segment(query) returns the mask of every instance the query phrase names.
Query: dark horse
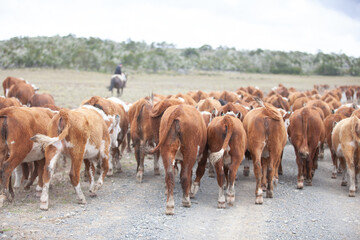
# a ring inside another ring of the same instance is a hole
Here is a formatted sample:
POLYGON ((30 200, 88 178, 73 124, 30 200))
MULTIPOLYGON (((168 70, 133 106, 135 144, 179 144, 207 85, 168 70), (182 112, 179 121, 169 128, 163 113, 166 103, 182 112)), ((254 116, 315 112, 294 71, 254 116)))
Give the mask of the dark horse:
POLYGON ((123 88, 125 88, 127 80, 127 77, 124 73, 120 75, 113 75, 111 79, 110 86, 108 88, 111 92, 113 96, 113 88, 117 88, 117 95, 118 97, 122 95, 123 91, 123 88), (121 88, 121 92, 120 94, 120 90, 121 88))

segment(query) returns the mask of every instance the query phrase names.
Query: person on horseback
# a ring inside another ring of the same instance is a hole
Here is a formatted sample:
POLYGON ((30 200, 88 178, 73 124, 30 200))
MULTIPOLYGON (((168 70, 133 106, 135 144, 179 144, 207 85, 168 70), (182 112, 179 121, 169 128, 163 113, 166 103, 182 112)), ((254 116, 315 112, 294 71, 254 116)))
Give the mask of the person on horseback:
POLYGON ((122 63, 121 63, 119 64, 118 64, 115 70, 114 74, 118 74, 121 75, 122 73, 122 68, 121 70, 122 66, 122 63))

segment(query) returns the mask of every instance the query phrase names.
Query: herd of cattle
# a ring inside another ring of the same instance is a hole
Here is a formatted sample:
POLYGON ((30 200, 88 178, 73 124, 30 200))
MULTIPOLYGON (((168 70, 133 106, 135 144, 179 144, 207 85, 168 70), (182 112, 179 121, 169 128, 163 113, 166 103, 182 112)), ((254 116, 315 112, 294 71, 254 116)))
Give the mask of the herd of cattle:
POLYGON ((140 99, 133 103, 126 103, 117 98, 104 98, 95 96, 83 101, 78 109, 67 109, 56 106, 51 94, 35 94, 36 88, 24 80, 9 76, 3 81, 4 97, 0 97, 0 179, 1 183, 0 208, 6 199, 10 201, 15 198, 13 187, 18 188, 22 182, 28 190, 37 177, 36 195, 40 198, 40 209, 47 210, 49 206, 49 186, 58 159, 68 157, 71 161, 70 180, 74 187, 80 203, 85 204, 86 200, 80 186, 80 172, 83 161, 86 175, 90 184, 89 191, 91 196, 96 196, 96 192, 102 185, 105 177, 121 169, 120 161, 125 149, 131 153, 133 147, 137 163, 136 176, 137 181, 142 182, 144 170, 144 159, 147 154, 154 154, 154 175, 160 175, 159 161, 160 155, 164 165, 167 200, 166 205, 166 214, 174 214, 174 179, 180 166, 180 178, 183 191, 182 204, 187 207, 191 206, 190 198, 196 196, 209 159, 209 176, 216 176, 219 187, 218 208, 234 205, 235 197, 235 179, 240 165, 245 158, 243 174, 249 176, 249 160, 253 161, 253 169, 256 180, 255 195, 255 204, 263 204, 263 190, 268 198, 272 198, 274 188, 282 171, 281 162, 284 148, 288 139, 294 147, 298 167, 297 188, 302 189, 306 185, 311 186, 319 157, 323 157, 325 142, 330 150, 333 163, 332 178, 336 178, 338 173, 343 173, 342 185, 347 185, 347 172, 349 177, 349 196, 355 196, 357 180, 356 176, 360 170, 360 110, 357 105, 360 101, 360 86, 342 86, 329 90, 329 85, 315 85, 313 90, 301 92, 293 88, 287 88, 280 84, 266 95, 256 87, 242 87, 233 92, 227 91, 206 93, 201 90, 167 96, 156 94, 140 99), (192 184, 192 168, 198 161, 195 180, 192 184), (14 187, 11 182, 11 178, 14 173, 15 180, 14 187), (95 177, 97 173, 101 174, 95 182, 95 177))

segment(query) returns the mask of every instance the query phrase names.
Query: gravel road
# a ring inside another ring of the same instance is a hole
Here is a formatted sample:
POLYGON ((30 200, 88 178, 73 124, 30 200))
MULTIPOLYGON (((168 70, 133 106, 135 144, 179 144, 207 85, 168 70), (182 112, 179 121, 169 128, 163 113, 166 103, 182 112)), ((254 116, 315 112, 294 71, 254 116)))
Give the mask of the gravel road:
POLYGON ((312 187, 305 186, 303 190, 296 190, 296 180, 297 170, 293 147, 287 144, 284 152, 283 163, 284 175, 280 176, 279 184, 275 190, 273 199, 264 198, 264 205, 254 205, 255 199, 254 193, 255 179, 251 168, 250 177, 244 177, 242 173, 243 165, 239 169, 236 190, 235 206, 224 209, 217 209, 218 186, 215 178, 209 178, 206 173, 202 180, 200 189, 190 208, 181 207, 182 192, 178 176, 175 185, 175 216, 165 216, 165 195, 164 172, 159 176, 153 176, 152 160, 147 158, 143 183, 137 183, 135 176, 135 160, 133 154, 127 155, 122 161, 124 171, 106 179, 104 185, 98 192, 98 197, 91 199, 87 191, 89 184, 83 181, 82 187, 88 202, 86 206, 76 204, 76 195, 66 173, 56 175, 50 193, 50 205, 48 211, 40 211, 39 201, 35 196, 35 185, 28 193, 22 189, 16 191, 16 202, 8 204, 0 211, 0 239, 192 239, 338 239, 360 239, 360 193, 354 198, 348 197, 348 187, 340 187, 341 178, 331 179, 331 162, 329 150, 325 149, 325 158, 319 161, 319 168, 315 173, 312 187))

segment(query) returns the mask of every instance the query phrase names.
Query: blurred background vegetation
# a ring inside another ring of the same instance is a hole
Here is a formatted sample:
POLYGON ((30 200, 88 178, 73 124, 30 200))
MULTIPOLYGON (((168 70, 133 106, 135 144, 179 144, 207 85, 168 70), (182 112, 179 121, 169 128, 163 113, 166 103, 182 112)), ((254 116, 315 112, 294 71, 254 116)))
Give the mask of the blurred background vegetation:
POLYGON ((140 72, 157 73, 165 71, 173 71, 181 73, 187 73, 192 70, 219 71, 231 71, 253 73, 265 73, 282 74, 343 76, 341 75, 360 76, 360 58, 351 57, 344 54, 326 54, 319 51, 316 55, 297 51, 293 52, 273 51, 260 49, 254 50, 242 50, 221 46, 215 49, 208 45, 204 45, 199 48, 178 49, 172 44, 164 42, 148 44, 144 42, 138 42, 130 40, 118 42, 96 38, 79 38, 71 34, 67 36, 39 37, 17 37, 4 41, 0 41, 0 69, 25 68, 38 68, 71 69, 112 73, 118 63, 123 62, 123 70, 127 71, 131 70, 140 72))

